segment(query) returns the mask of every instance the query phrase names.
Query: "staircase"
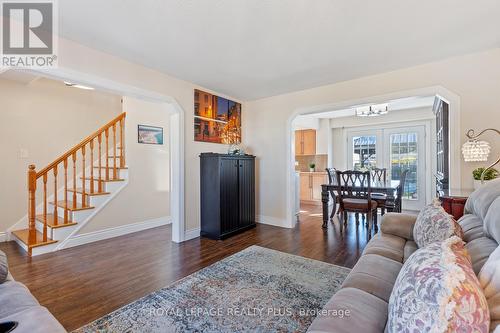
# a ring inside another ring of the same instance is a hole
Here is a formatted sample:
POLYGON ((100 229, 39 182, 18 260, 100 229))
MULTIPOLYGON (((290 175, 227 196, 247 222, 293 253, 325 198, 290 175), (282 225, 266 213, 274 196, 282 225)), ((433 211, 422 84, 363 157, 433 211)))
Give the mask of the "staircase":
POLYGON ((42 254, 62 249, 68 240, 79 230, 122 189, 128 184, 128 170, 125 163, 125 112, 114 119, 89 136, 46 167, 37 172, 35 165, 30 165, 28 171, 28 208, 27 221, 21 221, 11 228, 11 237, 31 256, 42 254))

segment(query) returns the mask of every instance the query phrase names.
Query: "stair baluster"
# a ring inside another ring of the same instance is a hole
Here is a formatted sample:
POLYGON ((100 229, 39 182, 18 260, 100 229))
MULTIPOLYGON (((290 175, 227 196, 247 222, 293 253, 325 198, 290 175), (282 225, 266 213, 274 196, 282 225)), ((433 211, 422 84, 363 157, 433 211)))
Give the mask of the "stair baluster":
MULTIPOLYGON (((28 190, 29 194, 28 199, 29 202, 28 211, 29 229, 28 234, 28 243, 34 244, 37 241, 36 236, 36 226, 35 222, 36 206, 36 185, 37 177, 35 169, 35 165, 29 165, 28 176, 28 190)), ((31 252, 28 253, 31 255, 31 252)))
POLYGON ((47 174, 44 174, 43 177, 43 224, 43 240, 46 241, 47 237, 47 174))
POLYGON ((58 169, 58 165, 56 164, 53 169, 54 181, 54 225, 58 225, 58 204, 57 206, 58 200, 57 192, 58 190, 57 183, 58 169))
POLYGON ((105 171, 106 175, 106 180, 109 180, 109 129, 108 127, 105 131, 105 141, 106 159, 106 167, 105 171))
POLYGON ((93 194, 94 192, 94 151, 94 140, 93 138, 90 142, 90 171, 91 175, 90 188, 90 194, 93 194))
POLYGON ((67 158, 65 158, 63 163, 64 167, 64 224, 67 224, 69 220, 68 215, 68 170, 67 172, 68 166, 68 162, 67 158))
POLYGON ((76 162, 77 158, 76 152, 75 151, 72 155, 73 167, 73 197, 72 204, 74 210, 76 208, 77 198, 77 166, 76 162))
POLYGON ((83 208, 85 206, 86 198, 86 186, 85 167, 85 147, 84 145, 81 149, 82 157, 82 198, 81 203, 83 208))
POLYGON ((98 186, 98 192, 103 192, 102 181, 102 155, 101 148, 102 138, 102 134, 99 134, 98 137, 98 154, 99 158, 98 163, 98 179, 99 177, 98 186))
POLYGON ((114 124, 112 128, 113 130, 113 179, 117 179, 117 166, 116 164, 117 160, 116 151, 117 153, 116 146, 116 124, 114 124))
POLYGON ((124 148, 125 142, 124 137, 124 133, 125 115, 120 121, 120 167, 123 168, 125 167, 125 157, 124 148))

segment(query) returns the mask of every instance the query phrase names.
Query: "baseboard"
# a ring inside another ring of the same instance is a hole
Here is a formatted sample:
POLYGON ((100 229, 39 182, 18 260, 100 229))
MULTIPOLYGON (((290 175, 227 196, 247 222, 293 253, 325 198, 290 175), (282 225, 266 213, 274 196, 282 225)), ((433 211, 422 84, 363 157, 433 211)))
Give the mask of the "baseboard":
POLYGON ((195 228, 197 229, 193 229, 185 231, 184 240, 185 241, 196 238, 200 236, 200 233, 201 229, 199 228, 195 228))
POLYGON ((8 236, 6 232, 0 232, 0 242, 6 242, 8 240, 8 236))
POLYGON ((257 215, 256 218, 256 222, 259 223, 264 224, 281 227, 289 228, 289 227, 286 222, 287 221, 278 218, 267 216, 261 215, 257 215))
POLYGON ((141 231, 165 225, 172 223, 170 216, 162 217, 141 222, 120 226, 73 236, 66 240, 66 245, 65 243, 64 248, 68 248, 85 244, 107 239, 141 231))

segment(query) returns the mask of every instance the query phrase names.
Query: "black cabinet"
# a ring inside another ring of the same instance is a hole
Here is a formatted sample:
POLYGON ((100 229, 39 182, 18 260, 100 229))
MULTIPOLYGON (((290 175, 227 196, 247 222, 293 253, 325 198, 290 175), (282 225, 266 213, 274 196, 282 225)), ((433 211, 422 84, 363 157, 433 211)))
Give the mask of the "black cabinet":
POLYGON ((255 157, 250 155, 231 155, 211 153, 202 153, 200 157, 201 209, 201 235, 214 239, 222 239, 236 233, 255 226, 255 157))

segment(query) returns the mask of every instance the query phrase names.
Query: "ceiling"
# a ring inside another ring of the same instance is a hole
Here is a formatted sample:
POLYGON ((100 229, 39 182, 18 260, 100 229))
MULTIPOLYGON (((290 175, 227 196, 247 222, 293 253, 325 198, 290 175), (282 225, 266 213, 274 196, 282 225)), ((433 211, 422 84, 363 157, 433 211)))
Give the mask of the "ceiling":
POLYGON ((337 82, 500 46, 500 0, 430 0, 412 1, 390 0, 369 1, 363 0, 212 0, 208 1, 196 0, 73 0, 59 1, 61 32, 62 36, 88 46, 243 100, 250 100, 337 82))

